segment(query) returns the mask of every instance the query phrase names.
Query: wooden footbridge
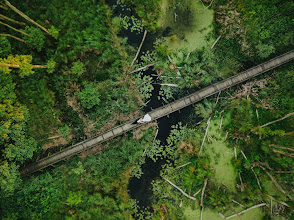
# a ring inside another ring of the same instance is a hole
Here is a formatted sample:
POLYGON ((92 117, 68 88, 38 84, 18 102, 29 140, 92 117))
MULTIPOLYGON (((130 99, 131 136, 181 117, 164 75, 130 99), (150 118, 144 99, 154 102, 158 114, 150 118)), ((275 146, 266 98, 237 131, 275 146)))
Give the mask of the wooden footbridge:
MULTIPOLYGON (((294 59, 294 50, 293 50, 286 53, 238 74, 226 79, 211 85, 196 92, 173 102, 165 105, 152 111, 148 113, 151 117, 153 121, 186 107, 203 99, 235 85, 243 82, 256 76, 260 74, 268 71, 277 67, 294 59)), ((132 124, 134 121, 140 119, 138 118, 121 125, 113 128, 99 135, 86 140, 69 147, 61 151, 50 156, 40 160, 26 167, 22 171, 22 173, 32 173, 47 167, 72 156, 94 147, 101 143, 141 126, 143 124, 132 124)))

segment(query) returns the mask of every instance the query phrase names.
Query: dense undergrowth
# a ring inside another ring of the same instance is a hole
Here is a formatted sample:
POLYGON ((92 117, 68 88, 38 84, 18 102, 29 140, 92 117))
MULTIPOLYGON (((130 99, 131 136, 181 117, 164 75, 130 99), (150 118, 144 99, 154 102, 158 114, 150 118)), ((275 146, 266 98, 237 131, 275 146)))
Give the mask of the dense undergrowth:
MULTIPOLYGON (((98 154, 94 154, 82 160, 76 157, 51 170, 35 176, 20 178, 19 167, 30 161, 34 161, 55 151, 57 145, 61 147, 93 135, 123 122, 136 115, 141 105, 150 101, 155 84, 161 84, 158 98, 167 102, 186 94, 187 89, 196 90, 294 48, 293 2, 280 0, 270 1, 231 0, 204 1, 203 10, 207 7, 214 9, 214 20, 212 32, 207 35, 204 47, 193 50, 186 48, 177 49, 170 47, 166 38, 158 37, 153 48, 142 55, 139 62, 135 62, 132 71, 151 64, 153 80, 142 71, 130 74, 129 66, 136 50, 118 36, 122 27, 140 31, 144 28, 151 32, 159 30, 171 41, 181 41, 185 33, 178 36, 158 26, 161 10, 160 0, 137 1, 133 0, 117 1, 117 4, 126 4, 135 9, 137 15, 130 18, 114 17, 110 8, 104 1, 84 1, 76 0, 68 2, 53 0, 44 2, 37 0, 20 2, 11 0, 11 4, 44 27, 39 28, 12 10, 5 1, 1 2, 1 23, 0 50, 0 64, 0 180, 1 219, 113 219, 152 218, 189 219, 199 217, 204 206, 204 217, 212 219, 220 218, 218 212, 226 216, 233 214, 259 203, 267 203, 260 210, 253 213, 259 218, 269 219, 278 216, 293 218, 293 116, 265 126, 267 122, 275 121, 294 111, 293 89, 294 83, 292 62, 271 72, 266 78, 262 76, 241 86, 231 88, 221 93, 219 99, 215 97, 196 105, 187 126, 179 125, 174 126, 165 144, 153 140, 152 128, 140 135, 141 139, 134 139, 132 135, 126 135, 105 145, 109 148, 98 154), (144 212, 128 197, 127 186, 130 175, 140 178, 143 172, 142 167, 148 157, 155 161, 164 158, 167 163, 162 167, 161 176, 153 182, 152 213, 144 212), (192 115, 202 116, 203 120, 198 127, 192 115), (167 180, 179 187, 189 196, 196 199, 190 199, 170 184, 167 180), (220 35, 220 39, 211 50, 211 43, 220 35), (133 27, 125 21, 133 21, 133 27)), ((178 0, 164 1, 174 14, 179 14, 187 10, 178 0)), ((253 219, 251 211, 245 214, 245 219, 253 219)))

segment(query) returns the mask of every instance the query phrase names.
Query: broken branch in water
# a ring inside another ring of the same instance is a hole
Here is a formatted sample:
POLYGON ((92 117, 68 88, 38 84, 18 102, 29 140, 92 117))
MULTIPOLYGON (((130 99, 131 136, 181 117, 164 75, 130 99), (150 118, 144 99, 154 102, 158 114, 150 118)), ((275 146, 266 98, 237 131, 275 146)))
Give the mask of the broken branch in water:
POLYGON ((143 38, 140 45, 138 49, 135 57, 130 66, 130 70, 131 69, 139 54, 142 46, 146 37, 147 33, 146 29, 143 36, 143 38))
POLYGON ((154 62, 156 63, 149 64, 143 67, 141 67, 129 73, 131 74, 137 72, 138 72, 147 68, 153 66, 157 63, 159 62, 154 62))

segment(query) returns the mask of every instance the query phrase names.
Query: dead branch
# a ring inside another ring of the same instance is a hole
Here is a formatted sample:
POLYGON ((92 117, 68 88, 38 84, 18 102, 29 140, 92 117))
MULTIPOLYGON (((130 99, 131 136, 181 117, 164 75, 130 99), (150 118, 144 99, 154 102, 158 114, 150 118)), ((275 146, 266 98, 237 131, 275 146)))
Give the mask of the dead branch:
POLYGON ((273 171, 276 173, 293 173, 293 171, 273 171))
POLYGON ((209 8, 212 4, 214 0, 211 0, 210 4, 205 8, 204 7, 203 12, 209 8))
POLYGON ((243 207, 243 208, 247 208, 245 206, 238 202, 234 200, 231 201, 243 207))
POLYGON ((204 192, 206 188, 208 180, 208 178, 205 178, 204 185, 203 190, 202 188, 201 198, 200 205, 202 209, 201 208, 201 213, 200 220, 202 220, 204 208, 203 200, 204 196, 204 192))
POLYGON ((178 169, 190 164, 192 162, 188 162, 188 163, 182 165, 175 168, 176 169, 178 169))
POLYGON ((265 124, 259 127, 264 127, 272 124, 278 122, 287 118, 294 115, 294 112, 293 112, 291 113, 290 113, 279 119, 273 121, 265 124))
POLYGON ((145 30, 144 33, 143 38, 140 45, 138 49, 135 57, 132 62, 130 66, 130 70, 131 69, 139 54, 142 46, 146 37, 147 33, 147 30, 145 30))
POLYGON ((39 27, 41 29, 47 33, 50 34, 50 32, 45 28, 30 18, 22 12, 12 5, 9 1, 5 0, 4 0, 6 5, 18 14, 28 21, 39 27))
POLYGON ((159 62, 154 62, 156 63, 149 64, 143 67, 137 68, 139 69, 134 70, 131 72, 129 73, 131 74, 137 72, 138 72, 145 69, 155 65, 155 64, 159 62))
POLYGON ((219 129, 219 137, 221 133, 221 129, 223 120, 223 116, 222 116, 219 129))
POLYGON ((193 197, 188 195, 189 194, 187 194, 181 189, 177 186, 167 179, 163 177, 162 177, 166 182, 167 180, 167 182, 178 190, 185 196, 190 199, 195 200, 197 199, 193 197))
POLYGON ((273 152, 276 153, 290 157, 294 158, 294 153, 291 154, 283 151, 280 151, 273 149, 273 152))
POLYGON ((237 161, 237 156, 236 147, 234 147, 234 152, 235 158, 237 161))
POLYGON ((150 78, 143 82, 139 85, 136 87, 138 88, 145 84, 154 78, 150 77, 150 78))
POLYGON ((266 205, 266 203, 263 203, 256 205, 249 208, 238 213, 225 218, 225 219, 229 219, 244 213, 252 209, 264 206, 266 205))
POLYGON ((163 86, 167 86, 174 87, 178 87, 178 85, 176 84, 163 83, 159 85, 163 86))
POLYGON ((273 147, 287 150, 294 151, 294 149, 292 148, 285 147, 281 146, 273 145, 275 144, 270 144, 269 146, 273 147))
POLYGON ((220 40, 221 36, 221 34, 215 41, 211 47, 210 49, 212 50, 218 41, 220 40))
POLYGON ((262 166, 260 164, 259 167, 263 169, 270 178, 274 183, 275 185, 282 193, 293 201, 294 201, 293 197, 286 192, 278 183, 274 177, 262 166))
POLYGON ((199 156, 201 154, 202 148, 204 144, 207 134, 210 123, 210 121, 211 117, 210 117, 207 122, 207 126, 206 131, 202 142, 199 152, 199 156))
POLYGON ((9 34, 0 33, 0 36, 5 36, 13 38, 21 42, 26 42, 22 39, 9 34))
MULTIPOLYGON (((152 142, 153 143, 157 137, 159 130, 158 126, 155 127, 157 127, 156 132, 156 133, 152 142)), ((143 153, 142 156, 143 157, 145 155, 146 151, 149 146, 147 147, 146 148, 143 153)))
POLYGON ((195 193, 194 193, 193 197, 194 195, 194 197, 200 193, 202 189, 200 189, 195 193))
POLYGON ((4 20, 8 20, 17 24, 21 25, 25 25, 25 23, 16 21, 16 20, 10 18, 5 16, 5 15, 0 14, 0 19, 4 20))
POLYGON ((241 151, 241 152, 243 156, 246 160, 248 160, 246 156, 242 150, 241 151))
POLYGON ((182 76, 178 69, 171 59, 169 55, 168 54, 168 58, 171 63, 175 68, 175 70, 178 76, 182 77, 182 76))
POLYGON ((5 23, 1 22, 0 23, 1 24, 9 28, 13 29, 13 30, 18 32, 22 34, 30 37, 30 35, 13 27, 5 23))
POLYGON ((260 182, 257 175, 254 170, 252 166, 251 169, 254 174, 257 181, 259 187, 262 192, 262 189, 260 183, 260 182))
POLYGON ((222 213, 218 213, 220 216, 221 217, 224 219, 225 219, 225 217, 222 213))
POLYGON ((290 206, 286 203, 282 201, 278 200, 271 196, 267 194, 262 194, 260 195, 264 195, 277 202, 285 206, 289 207, 290 206))

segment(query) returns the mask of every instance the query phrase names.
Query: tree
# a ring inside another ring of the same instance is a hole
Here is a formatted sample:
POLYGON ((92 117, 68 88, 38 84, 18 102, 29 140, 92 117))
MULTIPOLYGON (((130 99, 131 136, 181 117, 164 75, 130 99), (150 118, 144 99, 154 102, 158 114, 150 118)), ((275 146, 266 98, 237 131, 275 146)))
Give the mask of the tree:
POLYGON ((0 70, 4 72, 5 73, 9 73, 12 71, 11 68, 15 68, 19 69, 19 76, 23 78, 24 77, 34 73, 33 68, 47 68, 47 65, 33 65, 31 64, 32 58, 32 56, 28 55, 18 55, 12 56, 14 55, 10 55, 6 58, 0 58, 0 70))
POLYGON ((95 87, 95 86, 87 84, 84 88, 78 95, 80 97, 82 106, 85 108, 90 109, 96 105, 98 105, 100 102, 100 94, 95 87))
POLYGON ((28 32, 28 36, 24 36, 25 43, 26 43, 28 47, 32 49, 36 49, 40 52, 44 46, 45 41, 45 37, 41 30, 33 27, 26 26, 25 30, 24 30, 27 34, 28 32))

